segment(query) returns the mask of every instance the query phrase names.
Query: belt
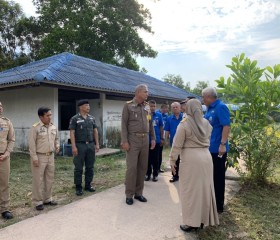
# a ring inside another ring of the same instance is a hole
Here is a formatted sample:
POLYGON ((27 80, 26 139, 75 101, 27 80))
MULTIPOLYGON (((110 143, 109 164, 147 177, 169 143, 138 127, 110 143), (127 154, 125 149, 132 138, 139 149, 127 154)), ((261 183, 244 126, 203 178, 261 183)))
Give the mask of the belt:
POLYGON ((75 143, 82 143, 86 144, 93 143, 93 141, 78 141, 75 143))
POLYGON ((44 155, 45 156, 49 156, 53 154, 53 152, 41 153, 37 152, 37 154, 44 155))
POLYGON ((142 137, 148 136, 146 135, 149 133, 135 133, 135 136, 142 137))

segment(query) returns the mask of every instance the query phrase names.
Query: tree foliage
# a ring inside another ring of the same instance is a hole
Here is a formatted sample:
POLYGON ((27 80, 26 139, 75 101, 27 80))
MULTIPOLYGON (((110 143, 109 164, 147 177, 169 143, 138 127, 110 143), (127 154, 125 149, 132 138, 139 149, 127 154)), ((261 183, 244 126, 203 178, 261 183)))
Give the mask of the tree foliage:
POLYGON ((19 65, 26 63, 30 60, 24 52, 24 45, 22 41, 14 35, 14 31, 16 27, 18 22, 23 16, 22 10, 19 4, 11 2, 4 0, 0 0, 0 71, 19 65))
POLYGON ((195 88, 192 89, 192 93, 196 94, 197 95, 201 96, 202 90, 207 87, 209 86, 209 82, 207 81, 208 82, 204 81, 198 81, 195 87, 195 88))
POLYGON ((252 61, 243 53, 239 56, 233 57, 231 65, 226 66, 232 70, 231 76, 226 79, 223 77, 216 81, 220 93, 232 96, 231 102, 236 104, 240 107, 237 111, 231 112, 232 121, 230 143, 231 143, 230 158, 231 163, 236 163, 241 158, 244 160, 247 172, 242 172, 248 179, 258 183, 262 183, 266 181, 267 177, 273 173, 273 167, 280 155, 280 138, 279 129, 271 115, 272 112, 279 112, 278 105, 279 105, 280 87, 278 78, 280 77, 280 64, 273 67, 261 68, 257 66, 257 61, 252 61))
POLYGON ((192 89, 190 85, 190 82, 184 82, 183 78, 179 75, 171 74, 167 74, 161 79, 165 80, 163 81, 179 88, 183 89, 188 92, 190 92, 199 96, 201 95, 202 90, 208 86, 209 86, 209 82, 203 81, 198 81, 195 87, 192 89))
POLYGON ((136 56, 147 57, 154 57, 158 54, 139 36, 138 31, 141 30, 152 33, 149 23, 151 16, 149 11, 135 0, 38 0, 34 0, 37 9, 38 17, 34 17, 22 19, 17 29, 17 35, 28 44, 35 59, 39 59, 63 52, 67 51, 82 56, 104 62, 136 70, 140 70, 136 60, 136 56))
POLYGON ((190 82, 185 83, 180 75, 171 74, 167 74, 161 79, 165 80, 163 81, 179 88, 183 89, 188 92, 192 91, 191 90, 190 86, 190 82))

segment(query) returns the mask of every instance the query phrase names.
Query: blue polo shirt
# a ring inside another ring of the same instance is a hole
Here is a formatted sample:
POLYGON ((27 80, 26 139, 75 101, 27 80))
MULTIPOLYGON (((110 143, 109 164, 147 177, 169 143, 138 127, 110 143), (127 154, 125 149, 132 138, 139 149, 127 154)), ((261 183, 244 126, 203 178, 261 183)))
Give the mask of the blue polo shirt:
MULTIPOLYGON (((226 126, 230 126, 230 112, 228 108, 221 100, 218 99, 210 105, 209 106, 206 112, 204 117, 207 119, 213 128, 211 136, 210 143, 209 151, 212 153, 218 153, 218 150, 221 142, 222 136, 223 127, 226 126)), ((226 147, 227 153, 229 150, 229 145, 227 140, 226 147)))
POLYGON ((183 115, 181 112, 178 119, 176 119, 176 118, 174 114, 173 114, 167 118, 166 124, 164 128, 165 131, 169 131, 170 135, 170 146, 172 146, 174 135, 175 137, 177 127, 181 121, 183 116, 183 115))
POLYGON ((161 139, 160 131, 160 127, 163 127, 163 122, 161 113, 156 112, 152 114, 152 123, 154 127, 156 139, 156 143, 160 143, 161 139))
POLYGON ((163 127, 164 129, 168 116, 169 116, 168 113, 161 113, 160 109, 159 111, 158 109, 156 112, 161 114, 162 116, 163 123, 163 127))

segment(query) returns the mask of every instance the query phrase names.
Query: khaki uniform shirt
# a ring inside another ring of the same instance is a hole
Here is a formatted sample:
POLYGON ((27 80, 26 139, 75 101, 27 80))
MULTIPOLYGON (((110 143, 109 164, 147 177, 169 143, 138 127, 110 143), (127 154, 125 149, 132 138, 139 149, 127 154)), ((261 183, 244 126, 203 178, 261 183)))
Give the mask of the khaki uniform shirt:
POLYGON ((34 124, 31 129, 30 131, 29 138, 29 149, 30 155, 32 160, 38 160, 37 152, 38 153, 44 153, 42 154, 48 153, 55 152, 56 148, 60 147, 59 142, 58 133, 57 128, 51 123, 47 128, 41 121, 39 122, 34 124))
POLYGON ((152 120, 151 115, 149 104, 146 102, 142 102, 144 103, 140 104, 137 103, 135 97, 133 100, 126 102, 123 108, 121 125, 122 125, 121 139, 122 143, 124 143, 128 142, 128 134, 139 133, 143 133, 150 134, 151 140, 155 140, 155 135, 154 128, 152 124, 152 120))
POLYGON ((13 126, 11 122, 8 118, 0 116, 0 154, 7 154, 9 155, 12 151, 14 146, 15 140, 15 134, 13 126))

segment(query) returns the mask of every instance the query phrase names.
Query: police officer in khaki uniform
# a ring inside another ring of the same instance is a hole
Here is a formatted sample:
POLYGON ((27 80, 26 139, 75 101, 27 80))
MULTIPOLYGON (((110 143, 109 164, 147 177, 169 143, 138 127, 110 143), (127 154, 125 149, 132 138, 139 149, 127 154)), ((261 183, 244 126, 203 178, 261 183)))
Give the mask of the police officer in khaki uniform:
POLYGON ((74 183, 76 186, 76 195, 79 196, 83 194, 82 187, 82 182, 83 166, 85 163, 85 190, 90 192, 94 192, 95 190, 92 184, 94 173, 95 151, 98 152, 99 150, 99 143, 97 127, 95 122, 95 118, 91 115, 89 115, 90 107, 89 103, 87 99, 78 100, 78 104, 80 112, 71 118, 69 127, 70 131, 70 136, 72 147, 72 152, 74 156, 74 160, 73 161, 75 166, 74 173, 74 183))
POLYGON ((34 124, 30 130, 29 139, 29 150, 31 159, 32 179, 32 200, 35 206, 36 210, 43 210, 45 205, 54 206, 58 204, 52 199, 52 189, 54 178, 54 154, 59 152, 59 148, 60 148, 57 128, 51 123, 52 114, 50 109, 46 107, 40 107, 38 110, 38 115, 40 119, 40 122, 34 124))
POLYGON ((122 130, 121 135, 121 143, 122 147, 126 152, 126 160, 127 166, 125 184, 126 203, 129 205, 133 205, 133 197, 142 202, 147 202, 147 199, 143 195, 144 181, 147 170, 148 163, 149 143, 149 137, 151 137, 151 149, 154 149, 155 145, 155 136, 154 129, 152 125, 151 116, 149 105, 145 100, 148 98, 148 87, 142 83, 135 88, 135 97, 130 101, 126 102, 123 108, 121 127, 122 130))
POLYGON ((0 104, 0 211, 4 219, 12 219, 13 217, 12 213, 8 210, 9 205, 10 201, 9 183, 10 167, 10 152, 12 152, 15 140, 15 135, 13 126, 10 120, 2 115, 3 113, 3 107, 1 101, 0 104))

